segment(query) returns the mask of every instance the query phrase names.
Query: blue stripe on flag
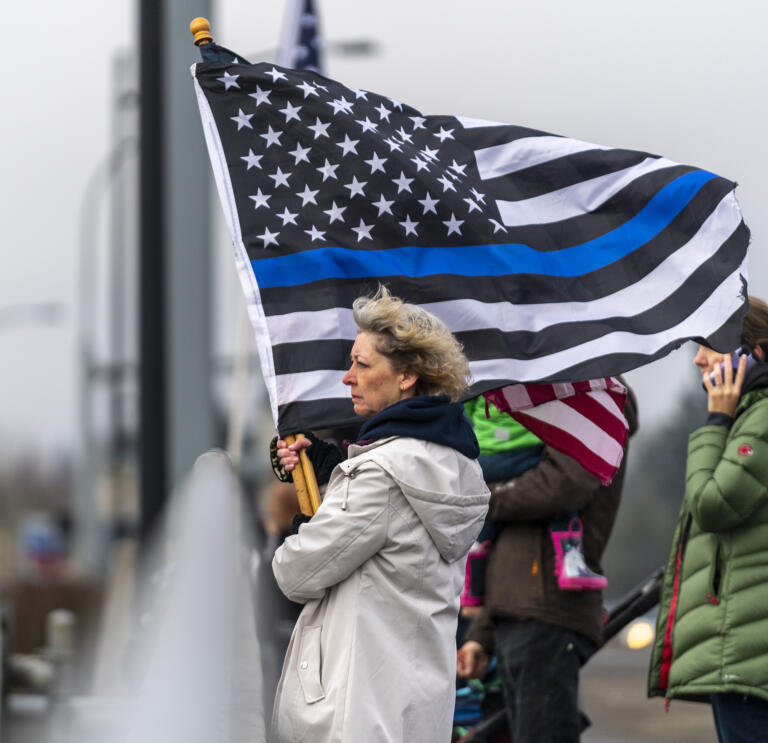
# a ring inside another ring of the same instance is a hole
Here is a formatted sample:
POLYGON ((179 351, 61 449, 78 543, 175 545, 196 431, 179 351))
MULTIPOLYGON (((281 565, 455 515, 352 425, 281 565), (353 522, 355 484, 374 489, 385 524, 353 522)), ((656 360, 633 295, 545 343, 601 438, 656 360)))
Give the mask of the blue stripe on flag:
POLYGON ((502 244, 428 248, 411 246, 381 250, 360 250, 336 247, 322 248, 268 259, 252 260, 251 264, 259 286, 263 288, 294 286, 325 279, 351 279, 371 277, 406 276, 415 278, 438 274, 450 274, 470 276, 497 276, 513 274, 532 274, 567 277, 583 275, 603 268, 621 259, 663 231, 684 208, 703 185, 716 176, 708 171, 698 170, 680 176, 660 190, 638 214, 620 227, 593 240, 558 251, 541 252, 522 244, 502 244))

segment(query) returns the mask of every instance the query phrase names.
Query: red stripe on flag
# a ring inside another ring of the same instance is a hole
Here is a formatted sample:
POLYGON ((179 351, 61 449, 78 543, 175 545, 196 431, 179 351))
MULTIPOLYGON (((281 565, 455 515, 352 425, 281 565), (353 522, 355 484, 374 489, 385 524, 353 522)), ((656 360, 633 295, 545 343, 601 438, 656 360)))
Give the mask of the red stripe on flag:
MULTIPOLYGON (((618 418, 597 400, 589 394, 579 394, 568 398, 564 398, 559 401, 572 408, 591 421, 619 443, 623 447, 627 439, 628 432, 627 421, 623 418, 618 418)), ((619 406, 620 412, 623 407, 623 399, 619 406)))
POLYGON ((618 468, 613 466, 600 457, 596 453, 580 440, 563 429, 520 412, 511 414, 513 418, 519 422, 545 442, 549 446, 573 458, 589 472, 599 478, 603 484, 608 484, 612 479, 618 468))

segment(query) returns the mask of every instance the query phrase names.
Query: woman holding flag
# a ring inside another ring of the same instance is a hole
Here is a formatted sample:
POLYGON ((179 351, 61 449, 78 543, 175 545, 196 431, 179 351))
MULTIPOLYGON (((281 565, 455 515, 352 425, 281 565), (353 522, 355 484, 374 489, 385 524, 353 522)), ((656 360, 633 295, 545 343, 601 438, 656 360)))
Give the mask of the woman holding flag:
MULTIPOLYGON (((455 634, 467 552, 481 528, 490 498, 477 461, 478 443, 458 399, 469 379, 468 364, 457 341, 441 321, 420 307, 404 303, 381 288, 374 298, 357 298, 353 313, 359 331, 351 353, 351 365, 343 380, 350 389, 355 412, 366 420, 346 459, 333 469, 322 504, 315 515, 277 550, 272 564, 277 581, 287 597, 305 604, 289 645, 276 697, 273 720, 274 741, 341 741, 443 743, 450 739, 455 691, 455 634)), ((277 455, 288 472, 297 464, 297 449, 310 443, 303 439, 289 447, 279 440, 277 455)))

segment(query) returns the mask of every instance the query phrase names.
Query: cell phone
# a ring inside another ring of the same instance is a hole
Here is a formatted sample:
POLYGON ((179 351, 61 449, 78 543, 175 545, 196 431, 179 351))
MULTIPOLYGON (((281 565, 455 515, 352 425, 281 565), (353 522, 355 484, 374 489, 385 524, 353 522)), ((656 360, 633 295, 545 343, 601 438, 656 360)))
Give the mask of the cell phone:
MULTIPOLYGON (((741 356, 747 356, 747 363, 745 371, 745 375, 755 363, 755 359, 751 351, 745 347, 741 347, 734 350, 731 355, 731 361, 734 372, 737 370, 741 356)), ((721 380, 725 380, 725 362, 720 363, 721 380)), ((710 380, 714 385, 715 381, 715 372, 710 372, 710 380)))

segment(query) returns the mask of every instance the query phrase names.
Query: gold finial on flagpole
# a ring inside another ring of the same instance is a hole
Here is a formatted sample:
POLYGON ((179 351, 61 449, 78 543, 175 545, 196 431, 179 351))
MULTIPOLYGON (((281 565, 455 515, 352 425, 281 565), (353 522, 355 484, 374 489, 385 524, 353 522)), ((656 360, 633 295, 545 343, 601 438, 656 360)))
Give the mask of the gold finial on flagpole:
POLYGON ((197 17, 190 22, 190 31, 194 36, 194 45, 199 46, 213 42, 213 38, 210 33, 210 24, 207 18, 201 17, 197 17))

